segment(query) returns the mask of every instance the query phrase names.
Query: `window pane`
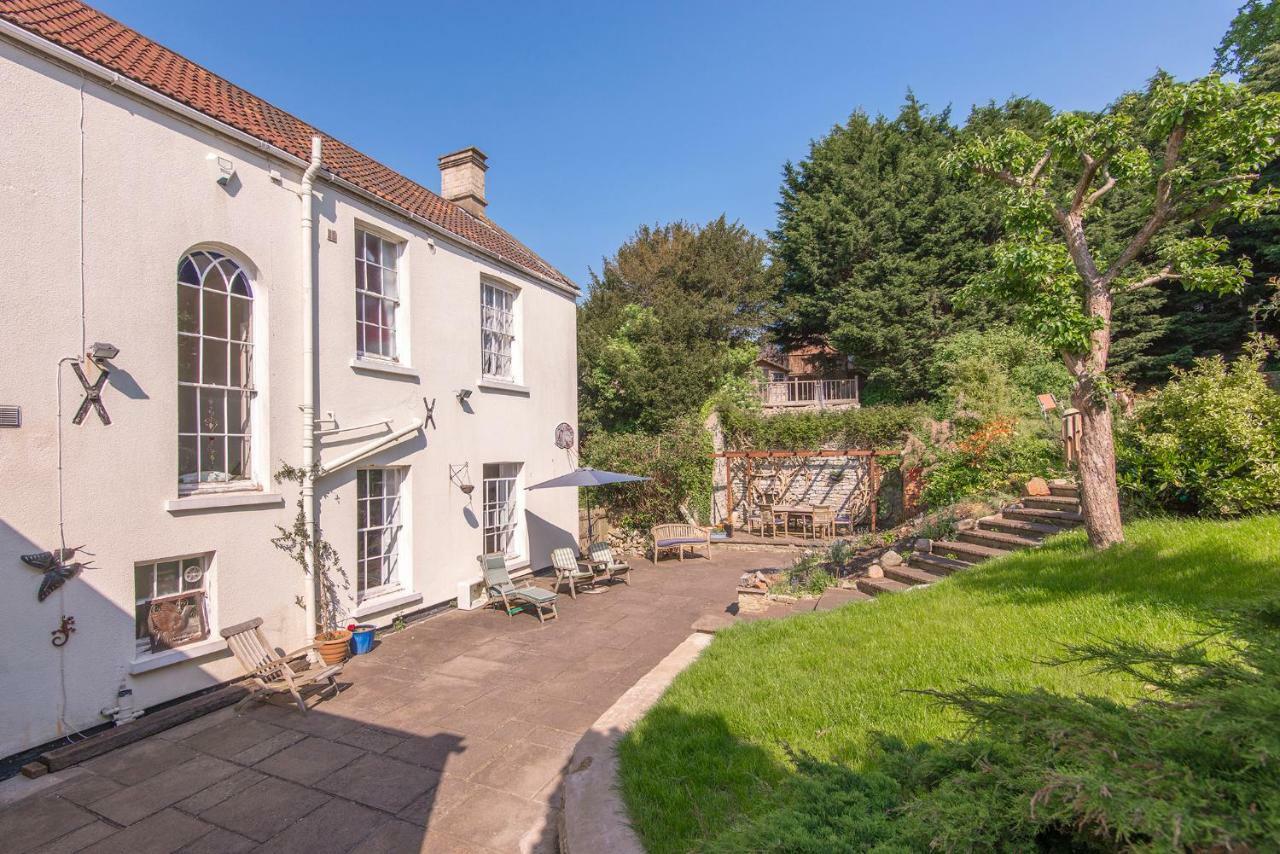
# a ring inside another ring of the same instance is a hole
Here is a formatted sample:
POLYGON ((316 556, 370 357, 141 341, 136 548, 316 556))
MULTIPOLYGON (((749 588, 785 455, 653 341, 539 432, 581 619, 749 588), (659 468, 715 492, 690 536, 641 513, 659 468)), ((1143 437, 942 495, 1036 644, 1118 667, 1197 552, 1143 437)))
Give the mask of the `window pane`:
POLYGON ((230 310, 231 338, 238 341, 248 341, 250 337, 252 314, 252 303, 248 299, 230 298, 230 310))
POLYGON ((248 284, 247 278, 242 270, 238 270, 235 274, 231 281, 231 293, 248 298, 252 296, 251 290, 248 284))
POLYGON ((201 291, 195 288, 179 285, 178 290, 178 330, 187 332, 198 333, 199 329, 199 314, 201 291))
POLYGON ((148 564, 135 566, 135 602, 144 602, 150 599, 153 594, 153 565, 148 564))
POLYGON ((204 335, 220 338, 226 338, 228 333, 227 316, 227 297, 223 294, 206 289, 202 296, 203 307, 202 326, 202 331, 204 335))
POLYGON ((381 268, 370 265, 366 271, 366 282, 365 286, 367 291, 374 294, 380 294, 382 291, 382 272, 381 268))
POLYGON ((199 382, 199 345, 200 339, 194 336, 180 335, 178 339, 178 379, 183 382, 199 382))
POLYGON ((195 388, 188 386, 179 386, 179 433, 193 433, 197 432, 198 419, 197 392, 195 388))
POLYGON ((249 470, 247 463, 247 443, 244 438, 236 436, 227 437, 228 474, 233 479, 244 478, 249 470))
POLYGON ((202 589, 204 573, 203 564, 203 560, 199 558, 187 558, 182 561, 182 588, 183 592, 202 589), (195 580, 193 581, 188 579, 188 575, 192 576, 195 580))
POLYGON ((230 364, 229 385, 241 388, 252 388, 251 350, 248 344, 230 344, 230 364))
POLYGON ((199 404, 200 432, 206 434, 220 434, 226 432, 225 409, 226 392, 221 390, 202 388, 199 393, 199 404))
POLYGON ((199 274, 194 263, 189 256, 183 258, 179 265, 178 276, 178 281, 191 285, 199 286, 199 274))
POLYGON ((198 483, 198 439, 194 436, 180 436, 179 441, 179 483, 198 483))
POLYGON ((382 277, 382 291, 385 296, 392 299, 398 298, 397 273, 391 269, 383 270, 382 277))
POLYGON ((172 595, 180 592, 180 575, 179 564, 176 560, 156 564, 156 596, 172 595))
POLYGON ((201 479, 205 482, 222 482, 226 480, 226 438, 220 435, 201 439, 201 479))
POLYGON ((227 385, 227 362, 228 346, 226 342, 208 339, 204 339, 202 343, 202 375, 201 380, 204 384, 215 385, 227 385))

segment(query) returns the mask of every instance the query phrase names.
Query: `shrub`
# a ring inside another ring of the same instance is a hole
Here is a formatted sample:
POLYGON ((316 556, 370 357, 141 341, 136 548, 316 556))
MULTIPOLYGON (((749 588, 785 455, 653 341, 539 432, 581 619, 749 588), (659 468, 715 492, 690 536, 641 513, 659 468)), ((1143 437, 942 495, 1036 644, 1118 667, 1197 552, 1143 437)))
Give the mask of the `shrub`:
POLYGON ((1016 432, 1010 423, 1000 421, 987 424, 957 442, 955 449, 941 452, 933 465, 926 471, 922 499, 926 506, 935 508, 947 506, 967 497, 1015 490, 1031 476, 1051 477, 1063 473, 1064 462, 1060 445, 1040 433, 1016 432))
POLYGON ((1260 370, 1266 351, 1257 340, 1245 356, 1229 365, 1220 357, 1198 359, 1189 370, 1174 369, 1174 378, 1138 409, 1134 417, 1118 428, 1117 468, 1120 485, 1132 505, 1139 509, 1228 516, 1280 507, 1280 396, 1269 388, 1260 370))
POLYGON ((922 406, 879 405, 839 411, 783 413, 765 417, 741 407, 723 405, 718 409, 727 447, 784 450, 816 450, 828 443, 835 443, 847 448, 895 450, 902 447, 908 433, 919 427, 929 412, 922 406))
POLYGON ((709 519, 711 495, 712 449, 710 437, 696 417, 686 417, 659 434, 595 432, 583 446, 582 464, 647 476, 652 480, 642 483, 630 483, 596 488, 591 496, 593 503, 605 507, 611 520, 625 529, 646 530, 656 524, 680 519, 679 507, 685 506, 699 519, 709 519))
POLYGON ((998 328, 984 331, 966 331, 955 334, 941 343, 935 355, 933 370, 934 382, 946 407, 973 420, 982 420, 1037 413, 1036 395, 1049 392, 1061 399, 1069 395, 1071 380, 1059 356, 1037 338, 1015 328, 998 328))

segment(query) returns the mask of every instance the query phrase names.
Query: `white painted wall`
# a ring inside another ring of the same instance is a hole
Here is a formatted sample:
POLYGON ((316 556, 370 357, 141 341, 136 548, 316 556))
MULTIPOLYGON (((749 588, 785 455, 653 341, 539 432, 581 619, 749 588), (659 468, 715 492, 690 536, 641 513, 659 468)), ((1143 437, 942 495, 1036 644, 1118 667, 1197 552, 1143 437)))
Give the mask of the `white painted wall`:
MULTIPOLYGON (((260 616, 273 643, 292 650, 310 639, 295 599, 304 589, 298 568, 268 543, 277 526, 291 523, 295 493, 271 484, 269 473, 279 461, 299 462, 300 342, 299 170, 0 40, 0 403, 22 406, 22 428, 0 430, 0 732, 0 757, 101 721, 98 709, 112 705, 122 679, 134 690, 136 706, 153 705, 239 675, 219 639, 196 649, 200 656, 135 674, 133 565, 139 562, 206 551, 214 553, 211 602, 214 629, 260 616), (246 261, 254 277, 261 416, 256 424, 260 488, 281 498, 270 504, 176 514, 164 507, 177 496, 176 263, 196 245, 223 249, 246 261), (104 399, 114 423, 104 428, 92 414, 80 427, 69 422, 82 394, 69 368, 62 371, 63 491, 67 542, 93 550, 95 565, 42 604, 34 599, 39 577, 17 555, 58 545, 56 364, 81 350, 81 264, 87 341, 109 341, 122 349, 104 399), (226 189, 215 183, 209 153, 233 159, 239 180, 226 189), (61 651, 48 642, 63 613, 76 617, 76 633, 61 651), (83 156, 83 243, 81 239, 81 160, 83 156)), ((319 417, 331 411, 343 427, 386 418, 398 426, 424 414, 422 398, 436 399, 435 426, 360 463, 409 466, 409 514, 401 567, 405 588, 423 597, 400 611, 446 602, 457 595, 459 582, 479 577, 481 473, 484 462, 522 461, 524 484, 567 473, 573 461, 552 442, 558 422, 576 424, 575 313, 574 297, 457 246, 410 223, 321 181, 318 232, 319 417), (417 376, 397 377, 355 370, 354 230, 358 221, 402 238, 403 335, 417 376), (487 275, 520 290, 524 394, 480 390, 480 280, 487 275), (467 462, 476 491, 470 499, 449 483, 449 465, 467 462), (468 413, 453 398, 459 388, 474 388, 468 413)), ((552 546, 573 541, 578 520, 575 489, 528 492, 525 524, 534 566, 547 565, 552 546)), ((352 577, 348 605, 355 609, 355 467, 320 481, 320 523, 352 577)), ((361 443, 322 441, 322 463, 361 443)), ((363 619, 386 624, 398 613, 393 608, 363 619)))

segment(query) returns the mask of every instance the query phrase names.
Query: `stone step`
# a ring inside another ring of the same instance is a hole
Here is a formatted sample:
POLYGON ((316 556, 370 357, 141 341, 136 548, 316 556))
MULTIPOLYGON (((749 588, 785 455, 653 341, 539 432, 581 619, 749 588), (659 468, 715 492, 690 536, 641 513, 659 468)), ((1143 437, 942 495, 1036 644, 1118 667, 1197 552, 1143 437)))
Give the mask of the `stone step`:
POLYGON ((1074 527, 1083 523, 1083 517, 1081 513, 1072 511, 1019 507, 1015 505, 1003 509, 1001 513, 1005 518, 1055 525, 1062 529, 1074 527))
POLYGON ((856 602, 866 601, 872 598, 870 595, 855 589, 832 587, 825 590, 821 597, 817 600, 814 610, 819 611, 828 611, 844 605, 856 602))
POLYGON ((889 593, 901 592, 910 589, 910 585, 888 578, 859 578, 856 583, 859 590, 872 596, 877 596, 889 593))
POLYGON ((1050 493, 1055 496, 1074 497, 1079 499, 1079 485, 1072 483, 1061 483, 1049 482, 1050 493))
POLYGON ((936 575, 946 575, 966 569, 971 568, 973 564, 969 562, 939 555, 921 552, 913 552, 908 561, 910 565, 936 575))
POLYGON ((1060 532, 1062 528, 1042 523, 1008 518, 1001 514, 981 518, 978 522, 979 529, 1006 532, 1030 538, 1048 536, 1060 532))
POLYGON ((956 537, 959 541, 977 544, 999 549, 1015 550, 1035 547, 1042 541, 1038 538, 1031 537, 995 530, 988 530, 981 527, 958 531, 956 537))
POLYGON ((927 585, 942 580, 945 576, 932 573, 910 565, 899 565, 883 568, 885 577, 909 585, 927 585))
POLYGON ((1024 496, 1019 501, 1024 507, 1036 509, 1079 511, 1080 505, 1079 499, 1074 497, 1056 496, 1024 496))
POLYGON ((967 542, 947 541, 934 541, 932 549, 933 554, 944 556, 955 556, 972 563, 1006 555, 1012 553, 1006 549, 999 549, 967 542))

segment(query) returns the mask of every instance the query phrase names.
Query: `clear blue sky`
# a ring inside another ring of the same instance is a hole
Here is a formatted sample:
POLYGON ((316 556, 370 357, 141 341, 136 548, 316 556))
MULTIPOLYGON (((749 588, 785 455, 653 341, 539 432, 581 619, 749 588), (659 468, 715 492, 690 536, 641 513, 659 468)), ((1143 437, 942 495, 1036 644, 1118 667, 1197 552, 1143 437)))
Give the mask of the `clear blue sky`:
POLYGON ((674 220, 706 221, 724 213, 760 234, 773 226, 782 164, 805 157, 809 143, 857 109, 894 114, 909 86, 928 106, 965 115, 972 104, 1017 94, 1035 96, 1063 109, 1101 107, 1125 89, 1138 87, 1160 66, 1182 79, 1202 75, 1240 0, 1122 0, 957 2, 914 0, 810 3, 606 2, 576 4, 428 2, 276 2, 272 0, 96 0, 105 12, 430 187, 438 190, 437 155, 473 144, 489 154, 488 190, 490 215, 579 283, 640 224, 674 220))

